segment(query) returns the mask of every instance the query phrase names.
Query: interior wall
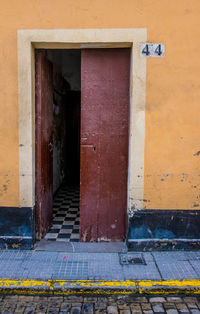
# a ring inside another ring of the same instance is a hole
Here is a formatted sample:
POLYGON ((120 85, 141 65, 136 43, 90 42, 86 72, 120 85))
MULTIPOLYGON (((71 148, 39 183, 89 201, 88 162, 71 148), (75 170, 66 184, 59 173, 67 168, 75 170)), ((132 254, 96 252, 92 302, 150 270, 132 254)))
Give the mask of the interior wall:
POLYGON ((61 73, 64 78, 70 85, 70 89, 76 91, 80 91, 81 89, 81 82, 80 75, 81 77, 80 66, 80 57, 81 51, 77 49, 78 50, 57 49, 59 50, 51 49, 47 49, 46 52, 48 59, 52 61, 54 64, 58 66, 61 73))
POLYGON ((69 130, 73 128, 74 124, 74 111, 72 107, 76 106, 77 92, 81 89, 80 82, 80 50, 45 50, 44 52, 47 57, 53 64, 53 79, 54 89, 53 96, 54 94, 53 105, 53 193, 56 192, 64 180, 70 181, 67 176, 72 176, 70 169, 73 169, 72 164, 74 157, 73 151, 74 147, 73 142, 74 141, 73 134, 75 130, 69 130), (73 120, 71 124, 71 120, 73 120))
POLYGON ((62 94, 65 93, 65 86, 60 68, 60 67, 53 63, 53 82, 54 86, 53 99, 53 193, 55 193, 61 184, 63 180, 65 175, 64 170, 64 149, 66 132, 65 111, 65 106, 62 94))

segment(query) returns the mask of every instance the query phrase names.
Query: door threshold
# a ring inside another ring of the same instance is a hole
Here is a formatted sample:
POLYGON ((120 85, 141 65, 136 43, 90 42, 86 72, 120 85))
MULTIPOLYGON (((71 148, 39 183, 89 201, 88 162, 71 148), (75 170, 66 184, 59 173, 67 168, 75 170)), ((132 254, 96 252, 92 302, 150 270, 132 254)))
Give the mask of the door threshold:
POLYGON ((99 243, 95 242, 63 242, 52 241, 44 240, 44 239, 36 243, 34 249, 36 251, 47 251, 62 252, 81 253, 79 252, 98 253, 115 253, 126 252, 127 250, 126 242, 103 242, 99 243))

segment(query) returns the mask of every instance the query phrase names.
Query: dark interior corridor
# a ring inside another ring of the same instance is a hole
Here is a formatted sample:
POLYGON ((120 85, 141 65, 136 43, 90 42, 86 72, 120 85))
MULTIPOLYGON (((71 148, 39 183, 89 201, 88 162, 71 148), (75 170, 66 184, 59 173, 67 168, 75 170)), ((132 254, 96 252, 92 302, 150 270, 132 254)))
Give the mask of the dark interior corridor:
POLYGON ((80 51, 76 50, 45 50, 46 57, 53 63, 53 219, 51 227, 45 237, 46 240, 57 241, 79 241, 79 223, 80 215, 79 211, 80 187, 80 105, 81 99, 80 88, 80 68, 81 64, 80 55, 80 51))

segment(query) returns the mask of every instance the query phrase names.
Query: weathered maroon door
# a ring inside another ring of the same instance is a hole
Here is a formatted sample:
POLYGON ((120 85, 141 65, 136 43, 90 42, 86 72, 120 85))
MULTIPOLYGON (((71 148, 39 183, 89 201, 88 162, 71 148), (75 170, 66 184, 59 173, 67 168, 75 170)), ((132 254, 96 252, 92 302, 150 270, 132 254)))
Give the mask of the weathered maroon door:
POLYGON ((125 239, 126 227, 127 195, 128 150, 129 98, 130 49, 87 49, 82 51, 81 64, 81 174, 80 197, 80 235, 81 241, 121 241, 125 239))
POLYGON ((53 80, 52 63, 44 56, 40 52, 36 52, 36 59, 36 99, 35 105, 36 109, 36 158, 35 162, 36 168, 36 239, 41 239, 47 232, 52 220, 52 199, 53 195, 52 191, 53 181, 53 139, 52 135, 53 127, 52 129, 53 109, 53 80))

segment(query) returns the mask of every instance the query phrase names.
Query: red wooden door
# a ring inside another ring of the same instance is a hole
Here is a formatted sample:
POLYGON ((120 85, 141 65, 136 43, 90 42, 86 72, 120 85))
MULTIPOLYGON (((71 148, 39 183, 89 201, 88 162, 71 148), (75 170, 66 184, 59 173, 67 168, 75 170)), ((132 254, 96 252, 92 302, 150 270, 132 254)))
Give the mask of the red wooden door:
POLYGON ((36 168, 36 238, 41 239, 45 235, 49 228, 52 220, 53 190, 52 191, 53 184, 53 138, 52 134, 53 130, 52 124, 53 114, 53 77, 52 64, 42 53, 36 52, 36 59, 36 99, 35 105, 36 109, 36 158, 35 162, 36 168))
POLYGON ((129 96, 130 51, 130 49, 88 49, 82 50, 81 61, 81 174, 80 197, 80 235, 81 241, 121 241, 125 239, 126 227, 127 199, 128 146, 129 96))

